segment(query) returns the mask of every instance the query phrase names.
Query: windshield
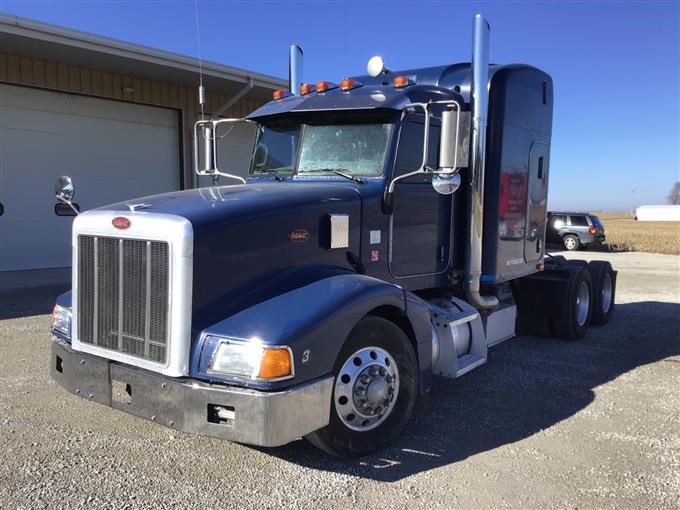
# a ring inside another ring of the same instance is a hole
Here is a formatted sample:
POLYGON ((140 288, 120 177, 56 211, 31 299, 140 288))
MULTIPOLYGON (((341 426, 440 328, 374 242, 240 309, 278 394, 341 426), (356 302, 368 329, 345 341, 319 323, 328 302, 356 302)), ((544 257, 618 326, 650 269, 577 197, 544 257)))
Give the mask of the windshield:
POLYGON ((287 124, 282 126, 269 126, 259 125, 255 142, 250 172, 251 174, 268 173, 292 173, 295 163, 300 133, 300 124, 287 124))
POLYGON ((392 124, 349 124, 347 125, 305 125, 297 170, 297 174, 307 174, 334 171, 341 171, 351 175, 360 175, 369 176, 380 175, 383 170, 392 124))

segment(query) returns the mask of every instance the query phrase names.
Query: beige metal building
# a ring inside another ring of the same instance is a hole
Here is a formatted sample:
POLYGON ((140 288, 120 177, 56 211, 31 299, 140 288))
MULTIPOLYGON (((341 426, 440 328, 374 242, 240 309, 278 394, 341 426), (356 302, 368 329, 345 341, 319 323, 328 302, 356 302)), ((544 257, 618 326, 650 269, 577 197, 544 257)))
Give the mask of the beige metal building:
MULTIPOLYGON (((76 183, 76 200, 82 211, 125 199, 201 185, 192 172, 192 127, 198 116, 198 61, 193 58, 12 16, 0 14, 0 279, 3 272, 70 266, 70 217, 55 215, 54 182, 59 175, 70 175, 76 183)), ((271 98, 272 90, 286 87, 287 82, 281 79, 205 61, 202 66, 207 95, 206 112, 232 117, 244 116, 271 98)), ((234 161, 248 160, 250 147, 236 136, 230 137, 234 161)))

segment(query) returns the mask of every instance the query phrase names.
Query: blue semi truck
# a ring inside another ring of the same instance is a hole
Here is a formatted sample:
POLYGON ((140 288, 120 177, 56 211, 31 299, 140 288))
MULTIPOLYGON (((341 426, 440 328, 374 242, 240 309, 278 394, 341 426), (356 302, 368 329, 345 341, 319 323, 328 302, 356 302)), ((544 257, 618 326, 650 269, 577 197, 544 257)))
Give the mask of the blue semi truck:
MULTIPOLYGON (((375 56, 369 63, 367 76, 304 85, 300 79, 301 52, 292 47, 290 91, 275 91, 273 100, 243 119, 204 119, 195 125, 195 166, 198 174, 241 181, 141 198, 84 212, 73 221, 73 290, 59 297, 53 314, 50 375, 71 393, 171 428, 259 446, 279 446, 303 437, 333 456, 360 456, 384 447, 404 430, 418 399, 427 398, 433 376, 456 378, 486 362, 489 347, 525 331, 573 340, 583 338, 590 324, 605 324, 613 312, 616 274, 607 262, 572 262, 546 255, 544 244, 553 97, 551 77, 529 65, 488 65, 488 23, 479 15, 474 18, 472 62, 394 72, 375 56), (233 123, 247 123, 255 132, 249 176, 237 178, 219 158, 217 142, 233 123)), ((63 177, 57 185, 57 197, 70 205, 74 186, 63 177)))

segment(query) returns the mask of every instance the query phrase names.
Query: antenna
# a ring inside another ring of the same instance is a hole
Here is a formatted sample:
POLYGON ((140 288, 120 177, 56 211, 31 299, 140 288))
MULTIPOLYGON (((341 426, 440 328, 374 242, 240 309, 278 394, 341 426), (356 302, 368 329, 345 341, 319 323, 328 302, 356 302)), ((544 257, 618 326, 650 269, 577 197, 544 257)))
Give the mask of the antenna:
POLYGON ((204 108, 206 96, 205 89, 203 82, 202 64, 201 45, 200 30, 199 21, 198 0, 194 0, 195 12, 195 22, 197 42, 198 51, 199 73, 199 86, 198 90, 199 102, 201 114, 201 120, 204 120, 204 108))

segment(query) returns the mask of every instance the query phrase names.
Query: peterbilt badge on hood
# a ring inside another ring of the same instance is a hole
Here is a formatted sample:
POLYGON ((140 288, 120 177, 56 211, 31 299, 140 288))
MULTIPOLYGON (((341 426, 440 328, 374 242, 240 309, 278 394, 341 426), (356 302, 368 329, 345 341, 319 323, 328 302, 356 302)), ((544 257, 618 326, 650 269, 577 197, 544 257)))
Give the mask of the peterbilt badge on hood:
POLYGON ((123 230, 129 228, 131 224, 130 220, 125 217, 119 216, 112 219, 112 224, 115 228, 123 230))

